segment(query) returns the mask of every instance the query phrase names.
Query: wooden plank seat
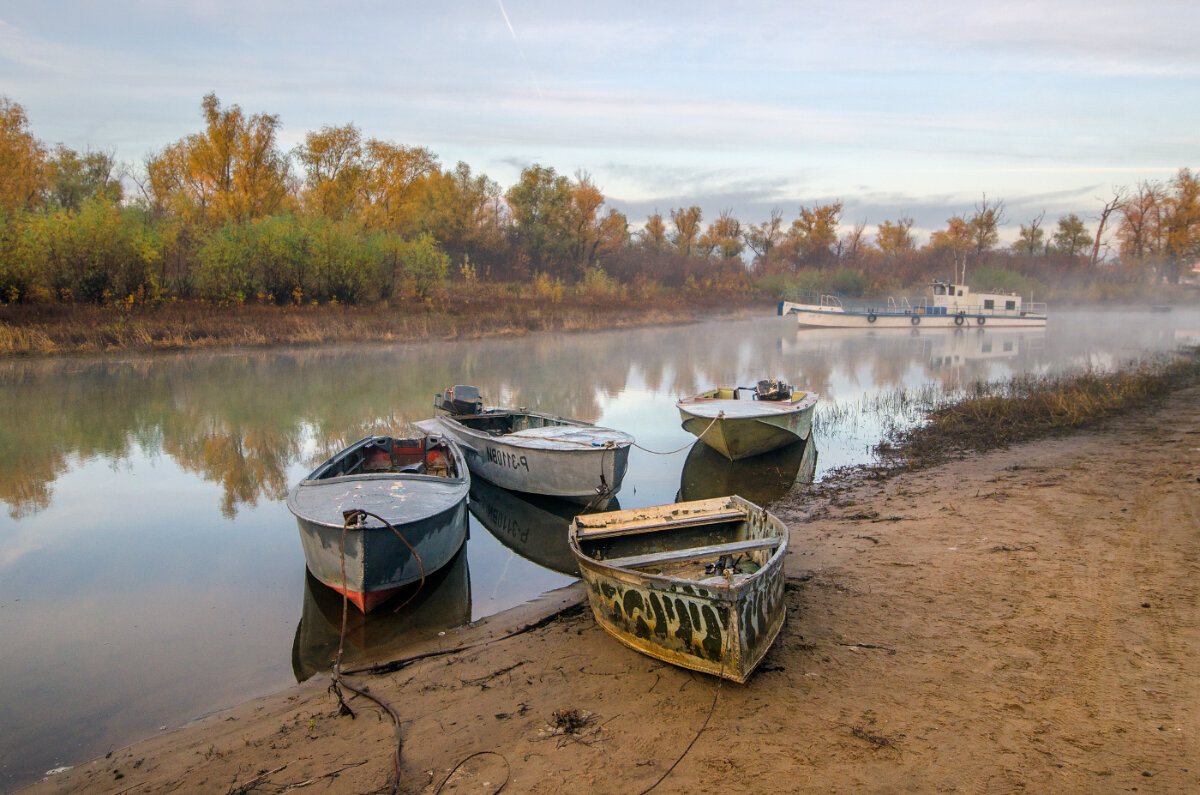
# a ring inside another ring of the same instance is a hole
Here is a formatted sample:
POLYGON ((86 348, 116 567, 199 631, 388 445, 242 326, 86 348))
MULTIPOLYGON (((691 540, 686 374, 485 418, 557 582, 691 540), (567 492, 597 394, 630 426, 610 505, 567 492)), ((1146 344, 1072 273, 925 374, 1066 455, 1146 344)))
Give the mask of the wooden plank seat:
POLYGON ((580 541, 651 532, 664 529, 694 526, 744 520, 747 516, 740 508, 721 511, 708 511, 666 519, 652 517, 643 522, 629 521, 611 525, 586 526, 587 516, 578 516, 576 536, 580 541))
POLYGON ((711 545, 607 559, 599 562, 612 566, 626 568, 634 568, 655 563, 661 563, 687 561, 719 556, 723 554, 734 554, 764 549, 774 549, 780 545, 781 539, 777 537, 754 539, 711 545))

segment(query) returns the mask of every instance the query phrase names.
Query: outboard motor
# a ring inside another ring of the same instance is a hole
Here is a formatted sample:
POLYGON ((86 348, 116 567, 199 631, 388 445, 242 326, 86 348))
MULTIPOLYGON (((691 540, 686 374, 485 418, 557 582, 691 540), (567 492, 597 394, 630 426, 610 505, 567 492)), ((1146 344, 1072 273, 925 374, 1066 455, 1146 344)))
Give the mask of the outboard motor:
POLYGON ((478 388, 465 385, 457 385, 447 389, 443 392, 435 395, 434 407, 455 415, 466 415, 479 414, 483 412, 483 403, 478 388))
POLYGON ((780 401, 789 399, 792 395, 792 387, 779 379, 769 379, 758 381, 755 391, 755 399, 762 400, 780 401))

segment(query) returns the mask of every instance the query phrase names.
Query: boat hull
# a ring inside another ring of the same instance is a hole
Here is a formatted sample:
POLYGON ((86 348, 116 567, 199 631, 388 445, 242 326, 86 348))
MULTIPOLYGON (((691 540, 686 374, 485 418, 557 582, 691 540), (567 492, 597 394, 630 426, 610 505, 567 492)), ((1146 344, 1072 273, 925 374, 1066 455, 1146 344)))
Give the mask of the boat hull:
MULTIPOLYGON (((594 504, 617 492, 620 488, 628 466, 629 447, 632 440, 624 434, 598 429, 628 439, 616 443, 595 446, 564 442, 559 444, 528 436, 492 436, 462 425, 449 416, 415 423, 423 430, 445 434, 456 441, 463 450, 468 467, 473 475, 503 488, 519 492, 549 496, 585 504, 594 504)), ((580 422, 582 428, 591 428, 580 422)))
MULTIPOLYGON (((787 550, 787 529, 779 519, 736 497, 703 502, 739 502, 745 508, 752 538, 778 537, 779 545, 767 563, 753 575, 734 586, 710 582, 659 576, 606 565, 581 552, 573 524, 570 538, 588 594, 590 606, 599 625, 615 639, 641 653, 678 666, 744 683, 766 654, 785 622, 785 582, 783 563, 787 550)), ((663 507, 676 508, 701 503, 686 503, 663 507)), ((623 511, 619 514, 634 514, 638 511, 623 511)))
POLYGON ((835 307, 796 304, 788 302, 782 302, 779 314, 794 314, 800 328, 860 328, 864 329, 897 328, 945 329, 982 327, 989 328, 1044 328, 1048 322, 1044 315, 996 312, 949 314, 929 314, 917 312, 860 312, 848 311, 835 307))
POLYGON ((345 530, 345 578, 343 587, 341 538, 342 529, 297 518, 307 567, 316 579, 339 593, 344 593, 362 612, 367 613, 389 599, 405 586, 437 571, 450 562, 466 540, 468 523, 465 499, 447 510, 414 522, 394 522, 393 527, 412 545, 420 559, 419 563, 404 543, 387 526, 345 530))
POLYGON ((796 405, 778 404, 771 401, 711 400, 699 397, 686 399, 677 402, 683 428, 704 443, 732 461, 736 461, 766 453, 808 439, 817 397, 809 392, 796 405))
POLYGON ((467 505, 470 481, 463 452, 448 438, 396 442, 388 437, 369 437, 336 454, 289 492, 286 505, 296 518, 307 568, 321 583, 343 594, 365 614, 395 595, 404 586, 427 577, 450 562, 466 540, 468 528, 467 505), (367 460, 377 461, 380 454, 392 462, 406 454, 423 462, 438 462, 448 455, 447 468, 429 470, 433 464, 423 463, 424 470, 399 468, 373 471, 364 468, 367 460), (359 510, 374 514, 345 528, 345 511, 359 510))

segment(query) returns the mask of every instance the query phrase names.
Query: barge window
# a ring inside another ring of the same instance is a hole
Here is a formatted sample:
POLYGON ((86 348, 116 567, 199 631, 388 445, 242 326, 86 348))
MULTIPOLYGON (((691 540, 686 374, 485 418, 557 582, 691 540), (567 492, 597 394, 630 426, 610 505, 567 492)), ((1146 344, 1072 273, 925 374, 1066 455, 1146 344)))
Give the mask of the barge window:
POLYGON ((994 300, 990 299, 985 299, 983 305, 985 310, 994 310, 994 300))
POLYGON ((1008 300, 1010 301, 1006 301, 1005 309, 1010 311, 1016 309, 1016 302, 1012 300, 1008 300))

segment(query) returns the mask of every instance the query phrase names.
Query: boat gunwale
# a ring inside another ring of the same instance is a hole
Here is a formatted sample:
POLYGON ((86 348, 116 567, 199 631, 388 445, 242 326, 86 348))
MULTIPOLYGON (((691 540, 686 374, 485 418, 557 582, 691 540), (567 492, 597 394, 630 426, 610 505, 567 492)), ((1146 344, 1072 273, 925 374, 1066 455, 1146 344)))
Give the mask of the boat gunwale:
MULTIPOLYGON (((671 585, 682 585, 716 590, 721 601, 734 601, 739 593, 757 578, 763 577, 776 561, 786 555, 789 545, 790 531, 781 519, 736 495, 731 495, 746 505, 738 505, 743 508, 741 521, 750 521, 748 505, 757 510, 763 510, 773 522, 778 524, 782 531, 778 536, 780 543, 759 569, 736 582, 717 582, 709 583, 694 579, 643 572, 637 569, 615 566, 586 554, 579 545, 576 521, 572 521, 568 535, 569 545, 581 564, 587 563, 606 572, 613 572, 627 575, 644 582, 651 581, 671 585)), ((725 518, 721 523, 740 520, 725 518)), ((641 509, 626 509, 634 512, 641 509)))
MULTIPOLYGON (((537 412, 524 412, 505 410, 489 410, 487 414, 467 416, 529 416, 554 420, 561 426, 577 426, 583 429, 591 429, 617 435, 619 439, 611 441, 613 446, 608 446, 608 442, 587 445, 577 442, 519 436, 520 431, 493 435, 470 426, 462 422, 460 417, 448 414, 437 416, 431 421, 454 424, 445 433, 462 433, 472 439, 495 445, 504 445, 543 452, 582 453, 592 454, 596 452, 631 447, 635 438, 626 432, 580 420, 537 412)), ((426 424, 431 420, 423 420, 426 424)))
MULTIPOLYGON (((445 504, 438 507, 434 510, 403 519, 390 518, 389 523, 394 527, 432 519, 455 510, 464 500, 465 496, 458 496, 453 501, 447 500, 445 504)), ((322 521, 297 512, 289 507, 295 517, 314 527, 329 528, 337 530, 343 528, 343 523, 322 521)), ((375 524, 363 524, 347 527, 346 530, 350 532, 384 531, 388 530, 387 525, 375 524)), ((373 522, 372 518, 368 517, 367 522, 373 522)))
POLYGON ((726 403, 763 404, 772 407, 760 414, 752 414, 724 417, 724 421, 755 420, 783 416, 804 411, 815 406, 819 399, 819 392, 805 391, 802 398, 796 402, 748 400, 740 400, 729 398, 713 398, 701 397, 704 393, 676 400, 676 409, 701 419, 713 419, 717 417, 692 411, 689 407, 706 408, 713 408, 715 403, 726 403))
MULTIPOLYGON (((448 435, 426 434, 423 438, 427 440, 432 438, 446 445, 455 462, 457 471, 462 474, 454 476, 441 476, 409 471, 362 472, 325 478, 312 478, 339 458, 375 439, 382 438, 384 434, 373 434, 357 441, 331 456, 289 490, 285 502, 286 507, 296 518, 314 526, 338 529, 342 524, 314 518, 301 508, 298 495, 302 489, 315 489, 325 486, 343 485, 349 483, 371 483, 376 486, 399 481, 430 485, 441 485, 447 487, 446 499, 441 501, 432 509, 412 520, 419 521, 438 516, 454 508, 468 497, 471 480, 466 458, 459 444, 448 435)), ((367 525, 348 529, 361 531, 386 529, 384 525, 376 526, 367 525)), ((394 440, 401 437, 387 436, 394 440)))
POLYGON ((697 594, 691 595, 696 598, 715 598, 720 601, 734 601, 754 581, 764 576, 778 558, 786 554, 788 545, 786 538, 782 540, 771 556, 753 573, 741 575, 745 578, 734 582, 704 582, 700 580, 643 572, 637 569, 609 565, 580 552, 579 556, 581 565, 585 563, 608 572, 613 572, 633 577, 642 582, 654 582, 667 585, 677 585, 713 589, 716 593, 716 597, 707 597, 697 594))
POLYGON ((410 480, 443 483, 454 485, 468 482, 466 476, 441 476, 415 472, 367 472, 324 478, 305 478, 298 483, 297 487, 305 485, 317 486, 325 484, 345 483, 343 482, 410 480))

